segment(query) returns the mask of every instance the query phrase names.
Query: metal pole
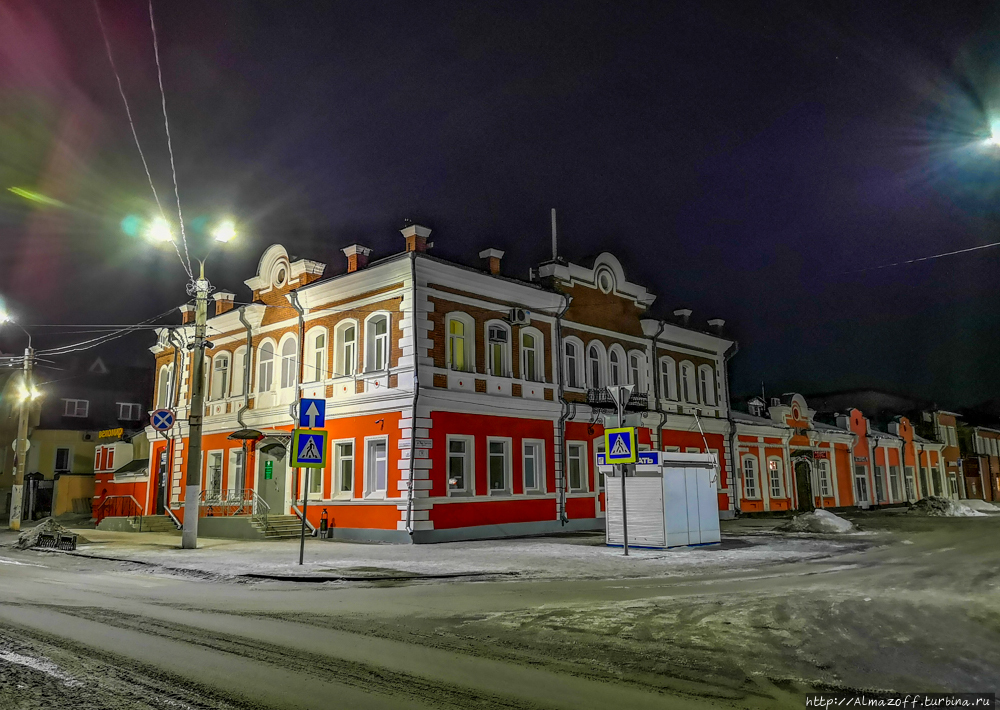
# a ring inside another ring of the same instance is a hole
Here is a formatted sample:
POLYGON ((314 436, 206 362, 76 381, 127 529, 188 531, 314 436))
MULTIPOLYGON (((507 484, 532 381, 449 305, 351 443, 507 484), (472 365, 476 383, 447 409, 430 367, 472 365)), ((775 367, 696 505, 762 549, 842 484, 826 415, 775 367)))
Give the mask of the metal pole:
POLYGON ((24 476, 28 446, 28 430, 33 388, 31 378, 33 359, 33 350, 30 346, 25 349, 23 368, 23 392, 20 404, 17 440, 17 461, 11 499, 9 523, 9 530, 20 531, 22 513, 24 476))
POLYGON ((303 482, 303 497, 302 520, 300 539, 300 552, 299 565, 303 565, 305 537, 306 533, 309 486, 312 468, 304 468, 305 474, 303 482))
POLYGON ((189 439, 182 539, 181 545, 182 549, 195 549, 197 545, 197 534, 201 485, 201 472, 202 430, 204 411, 204 358, 207 322, 207 304, 209 289, 209 284, 204 275, 204 262, 201 261, 199 278, 195 282, 195 336, 192 354, 193 360, 191 369, 192 383, 191 405, 188 418, 189 424, 189 439))
MULTIPOLYGON (((618 464, 621 477, 623 541, 624 556, 629 556, 627 530, 626 482, 625 477, 626 468, 625 464, 618 464)), ((624 402, 624 397, 620 391, 617 403, 618 415, 618 426, 622 428, 624 420, 623 416, 624 402)), ((633 441, 633 447, 637 443, 633 441)), ((607 455, 611 455, 609 451, 607 455)))

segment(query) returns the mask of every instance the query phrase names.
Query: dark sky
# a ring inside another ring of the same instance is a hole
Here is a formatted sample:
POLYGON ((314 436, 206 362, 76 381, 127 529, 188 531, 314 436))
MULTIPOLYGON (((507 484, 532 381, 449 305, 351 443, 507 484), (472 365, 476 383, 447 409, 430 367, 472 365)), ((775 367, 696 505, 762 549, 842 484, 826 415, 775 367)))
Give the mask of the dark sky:
MULTIPOLYGON (((562 255, 574 261, 607 249, 619 254, 630 278, 658 293, 657 314, 690 306, 696 322, 722 316, 742 349, 733 364, 734 392, 818 391, 865 385, 898 390, 958 406, 1000 396, 1000 300, 997 290, 1000 248, 859 274, 861 269, 999 240, 1000 150, 983 146, 993 114, 999 122, 997 4, 946 2, 814 2, 558 3, 196 2, 156 0, 155 7, 182 206, 198 252, 197 227, 208 217, 229 213, 241 221, 242 243, 212 256, 208 274, 215 285, 248 296, 243 284, 267 244, 282 241, 292 253, 326 261, 329 275, 345 268, 340 248, 358 240, 382 256, 401 250, 404 217, 434 228, 435 254, 472 264, 487 245, 507 250, 503 269, 519 277, 548 254, 548 209, 559 209, 562 255)), ((0 0, 0 294, 24 324, 136 322, 183 303, 185 277, 175 256, 121 232, 123 217, 153 214, 152 199, 108 61, 91 1, 0 0), (6 191, 11 185, 37 190, 66 206, 41 206, 6 191)), ((101 9, 161 200, 175 210, 145 0, 102 0, 101 9)), ((14 331, 3 331, 0 348, 23 348, 14 331)))

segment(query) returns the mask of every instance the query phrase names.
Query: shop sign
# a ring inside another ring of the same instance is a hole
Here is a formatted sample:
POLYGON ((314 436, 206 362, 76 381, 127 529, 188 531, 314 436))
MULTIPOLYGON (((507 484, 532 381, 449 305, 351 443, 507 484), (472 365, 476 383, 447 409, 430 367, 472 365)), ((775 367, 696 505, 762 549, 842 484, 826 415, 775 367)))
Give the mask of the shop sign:
POLYGON ((98 431, 98 439, 113 438, 122 438, 124 431, 122 427, 104 430, 98 431))

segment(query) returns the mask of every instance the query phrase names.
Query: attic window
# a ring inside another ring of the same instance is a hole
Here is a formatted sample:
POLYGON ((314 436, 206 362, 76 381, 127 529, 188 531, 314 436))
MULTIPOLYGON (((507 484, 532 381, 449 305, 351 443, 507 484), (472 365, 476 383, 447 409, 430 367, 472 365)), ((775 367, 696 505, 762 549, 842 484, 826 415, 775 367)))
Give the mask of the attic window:
POLYGON ((272 273, 272 284, 276 287, 280 288, 286 284, 287 276, 287 264, 280 262, 274 266, 272 273))
POLYGON ((597 285, 603 293, 609 293, 613 290, 615 285, 613 276, 609 270, 602 270, 598 272, 597 279, 597 285))

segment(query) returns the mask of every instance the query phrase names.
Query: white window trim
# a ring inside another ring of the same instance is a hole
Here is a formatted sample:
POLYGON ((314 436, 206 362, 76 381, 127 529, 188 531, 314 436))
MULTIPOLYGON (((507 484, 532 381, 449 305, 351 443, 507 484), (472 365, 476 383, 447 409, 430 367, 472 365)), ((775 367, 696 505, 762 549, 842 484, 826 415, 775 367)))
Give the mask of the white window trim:
POLYGON ((247 345, 241 345, 234 350, 230 365, 230 376, 229 397, 240 397, 244 396, 245 362, 247 349, 247 345), (240 369, 240 377, 236 378, 237 361, 240 369))
POLYGON ((64 398, 63 416, 73 418, 87 418, 89 415, 89 400, 84 399, 64 398), (67 413, 69 403, 74 403, 73 406, 74 413, 71 414, 67 413), (83 403, 83 414, 78 413, 80 408, 80 403, 83 403))
POLYGON ((231 387, 231 377, 233 360, 230 352, 226 351, 222 351, 214 355, 210 361, 211 369, 211 374, 208 395, 208 399, 212 400, 227 399, 231 387), (227 360, 227 364, 225 369, 227 381, 226 386, 219 396, 215 396, 216 370, 217 363, 223 360, 227 360))
POLYGON ((768 456, 766 460, 767 462, 767 478, 769 497, 772 498, 784 499, 786 497, 785 493, 784 472, 783 459, 779 456, 768 456), (779 474, 779 488, 778 493, 775 493, 772 484, 770 464, 771 460, 779 462, 777 470, 779 474))
POLYGON ((303 375, 302 380, 303 384, 310 384, 324 382, 329 378, 329 361, 330 341, 328 329, 322 326, 316 326, 305 332, 305 342, 308 346, 303 349, 305 353, 302 369, 303 375), (317 349, 314 345, 317 335, 324 335, 324 344, 321 350, 317 349), (322 361, 321 368, 318 372, 315 363, 317 352, 322 352, 322 361))
POLYGON ((447 497, 465 498, 475 496, 475 437, 471 435, 447 435, 445 445, 445 488, 447 497), (450 469, 450 459, 451 455, 450 446, 451 441, 463 441, 466 445, 466 450, 464 456, 467 466, 466 475, 466 488, 461 490, 452 490, 449 483, 450 469))
POLYGON ((672 401, 678 401, 680 397, 678 385, 678 373, 676 360, 669 356, 661 356, 659 359, 659 370, 656 376, 660 378, 660 385, 663 386, 663 375, 665 366, 669 366, 669 376, 667 379, 667 385, 660 394, 661 398, 672 401))
POLYGON ((245 453, 242 447, 235 447, 228 450, 228 455, 225 460, 224 464, 226 467, 226 485, 224 490, 241 491, 249 488, 248 484, 247 486, 245 453), (243 458, 240 468, 242 469, 243 479, 243 487, 238 489, 233 486, 236 470, 235 461, 238 455, 243 458))
POLYGON ((116 402, 116 406, 118 407, 118 419, 121 421, 139 421, 142 417, 142 406, 140 403, 128 402, 116 402), (129 416, 123 416, 124 410, 127 406, 129 416), (132 412, 135 412, 136 416, 131 416, 132 412))
POLYGON ((279 352, 277 348, 277 343, 271 338, 265 338, 258 344, 255 362, 254 392, 257 394, 264 394, 277 391, 280 375, 280 370, 276 372, 275 364, 280 358, 279 352), (261 356, 264 346, 269 344, 272 349, 271 367, 270 378, 271 380, 269 389, 261 389, 261 356))
POLYGON ((536 328, 532 327, 521 327, 518 336, 519 344, 519 359, 520 369, 519 373, 521 381, 530 382, 537 382, 542 383, 546 382, 545 372, 544 351, 544 341, 542 333, 536 328), (530 381, 527 377, 526 370, 527 356, 529 351, 533 352, 535 360, 535 369, 536 379, 530 381), (527 349, 524 345, 524 339, 527 334, 535 338, 535 346, 527 349))
POLYGON ((626 353, 626 364, 628 379, 629 383, 634 385, 634 391, 638 393, 644 393, 648 392, 648 387, 647 383, 648 377, 648 359, 645 352, 638 350, 631 350, 626 353), (637 379, 633 382, 632 359, 638 357, 637 379))
POLYGON ((158 373, 157 386, 157 397, 156 402, 158 408, 170 408, 172 400, 171 394, 172 374, 172 365, 162 365, 158 373), (164 384, 164 373, 166 376, 166 380, 164 384))
POLYGON ((696 371, 696 383, 698 390, 699 399, 707 406, 717 406, 716 380, 714 368, 707 364, 701 364, 696 371), (706 373, 708 377, 706 383, 705 392, 702 392, 702 375, 706 373))
POLYGON ((565 470, 564 474, 566 478, 566 486, 569 493, 577 493, 584 494, 589 493, 589 449, 588 442, 581 440, 566 440, 565 470), (581 479, 582 487, 578 488, 572 488, 569 470, 570 451, 570 445, 581 446, 583 451, 581 461, 581 479))
POLYGON ((53 468, 54 472, 68 472, 72 471, 73 459, 73 448, 70 446, 60 446, 55 449, 53 464, 53 468), (59 451, 63 450, 67 451, 67 463, 66 468, 62 469, 58 468, 59 451))
POLYGON ((350 500, 355 498, 355 494, 357 467, 357 444, 355 438, 344 438, 331 441, 331 459, 332 465, 330 494, 329 499, 336 500, 350 500), (341 458, 338 454, 338 444, 348 444, 352 444, 351 467, 351 488, 346 491, 340 489, 341 472, 340 467, 341 458))
POLYGON ((365 488, 364 497, 366 499, 382 500, 388 498, 388 493, 390 474, 390 468, 388 438, 386 435, 364 436, 364 484, 365 488), (369 454, 370 444, 380 441, 385 444, 386 454, 386 490, 369 490, 369 484, 371 480, 369 477, 369 466, 374 464, 374 460, 369 461, 369 454))
MULTIPOLYGON (((512 366, 513 362, 512 355, 512 330, 509 325, 503 321, 494 319, 486 322, 484 326, 484 341, 486 349, 485 358, 486 372, 489 376, 509 378, 512 377, 512 366), (504 365, 503 372, 499 374, 494 374, 492 358, 493 354, 493 347, 489 335, 490 327, 499 327, 504 329, 507 334, 507 341, 504 347, 504 365)), ((450 346, 448 349, 448 357, 450 357, 450 346)), ((450 323, 448 336, 450 337, 450 323)))
POLYGON ((300 351, 296 333, 286 333, 280 339, 276 354, 279 366, 276 386, 277 391, 294 390, 299 378, 299 371, 300 363, 299 361, 300 351), (282 383, 284 376, 286 355, 282 354, 285 347, 285 345, 290 342, 294 343, 292 358, 294 364, 294 368, 291 374, 291 383, 285 387, 282 383))
POLYGON ((578 338, 571 336, 563 339, 564 344, 562 353, 564 369, 564 387, 569 390, 582 391, 586 389, 586 348, 583 342, 578 338), (575 371, 577 386, 571 386, 569 377, 570 367, 569 359, 565 351, 567 345, 571 345, 576 349, 577 357, 576 355, 577 364, 575 371))
POLYGON ((697 369, 691 361, 686 360, 679 363, 678 370, 678 396, 680 401, 685 404, 699 404, 698 379, 698 373, 697 369), (688 390, 688 395, 693 395, 693 399, 685 397, 684 386, 687 379, 684 375, 686 369, 690 371, 692 376, 688 390))
POLYGON ((207 492, 211 490, 209 471, 209 462, 214 454, 218 454, 219 460, 219 496, 223 495, 226 489, 224 485, 225 481, 225 475, 226 453, 224 449, 212 449, 204 452, 202 458, 204 473, 204 490, 207 492))
POLYGON ((619 366, 619 380, 618 385, 627 385, 629 377, 628 372, 628 357, 623 347, 617 344, 613 344, 607 351, 607 368, 606 381, 609 387, 613 385, 611 358, 613 353, 618 356, 619 366))
POLYGON ((486 442, 486 476, 487 496, 508 497, 512 495, 512 438, 508 437, 487 437, 486 442), (505 464, 504 479, 505 486, 504 489, 492 489, 490 483, 490 457, 491 459, 490 446, 491 443, 502 443, 504 447, 504 460, 505 464))
POLYGON ((359 353, 360 337, 362 325, 355 318, 347 318, 338 322, 334 329, 334 362, 332 370, 334 378, 343 377, 354 377, 360 370, 359 364, 360 360, 359 353), (352 326, 354 327, 353 356, 352 368, 348 369, 344 350, 346 344, 345 339, 345 331, 352 326))
POLYGON ((758 458, 750 454, 745 454, 740 458, 741 473, 740 478, 741 478, 743 498, 749 500, 760 500, 762 496, 760 484, 760 467, 758 458), (745 464, 747 460, 753 461, 753 469, 755 494, 751 496, 748 492, 746 483, 747 475, 747 470, 745 464))
POLYGON ((526 495, 542 495, 546 493, 546 460, 545 439, 537 439, 523 438, 521 447, 522 471, 522 492, 526 495), (529 446, 536 447, 537 454, 536 459, 536 469, 535 473, 537 485, 531 488, 527 487, 525 477, 524 464, 526 457, 525 449, 529 446))
POLYGON ((393 324, 391 314, 387 311, 382 310, 369 314, 364 321, 364 372, 372 373, 388 372, 391 366, 392 338, 392 328, 393 324), (382 316, 386 317, 385 350, 385 360, 384 367, 380 369, 375 368, 375 347, 374 343, 375 339, 373 321, 382 316))
POLYGON ((592 340, 586 345, 584 353, 585 361, 585 383, 586 387, 594 389, 599 389, 607 386, 608 378, 608 358, 607 351, 601 341, 597 340, 592 340), (596 347, 598 356, 598 373, 600 378, 598 382, 593 382, 590 354, 591 349, 596 347))

